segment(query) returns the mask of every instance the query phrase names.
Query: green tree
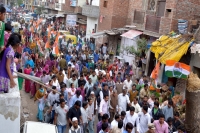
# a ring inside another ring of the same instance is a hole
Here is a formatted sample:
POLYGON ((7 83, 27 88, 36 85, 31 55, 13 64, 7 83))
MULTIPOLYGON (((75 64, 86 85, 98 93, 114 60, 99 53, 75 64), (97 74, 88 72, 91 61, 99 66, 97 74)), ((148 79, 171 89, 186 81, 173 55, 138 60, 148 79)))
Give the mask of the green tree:
POLYGON ((43 13, 44 7, 45 6, 39 6, 38 8, 37 6, 36 13, 36 14, 41 15, 43 13))
POLYGON ((20 6, 22 3, 23 5, 23 0, 17 0, 17 4, 20 6))
POLYGON ((144 38, 140 38, 142 39, 138 39, 137 42, 137 48, 136 50, 134 46, 128 46, 123 49, 124 50, 128 53, 136 56, 139 57, 143 54, 141 53, 146 53, 147 49, 147 40, 144 38))

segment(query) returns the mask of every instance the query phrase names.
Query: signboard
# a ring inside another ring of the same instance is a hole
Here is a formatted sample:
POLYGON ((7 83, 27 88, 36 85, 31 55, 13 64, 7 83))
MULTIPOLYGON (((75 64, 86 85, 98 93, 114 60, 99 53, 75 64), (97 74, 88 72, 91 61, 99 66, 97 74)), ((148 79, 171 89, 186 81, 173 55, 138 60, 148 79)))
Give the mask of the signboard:
POLYGON ((90 17, 98 18, 99 16, 99 6, 98 6, 84 5, 82 8, 82 15, 84 15, 90 17))
POLYGON ((77 0, 70 0, 70 6, 76 7, 77 3, 77 0))
POLYGON ((66 20, 66 25, 69 26, 75 26, 76 25, 77 15, 67 15, 66 20))

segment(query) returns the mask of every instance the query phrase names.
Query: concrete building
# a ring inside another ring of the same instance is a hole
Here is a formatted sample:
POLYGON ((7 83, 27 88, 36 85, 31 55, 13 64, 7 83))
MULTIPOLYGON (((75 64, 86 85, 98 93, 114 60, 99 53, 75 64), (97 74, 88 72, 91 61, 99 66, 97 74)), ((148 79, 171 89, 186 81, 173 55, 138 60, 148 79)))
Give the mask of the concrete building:
POLYGON ((99 6, 100 0, 92 0, 94 1, 90 1, 88 4, 84 5, 83 4, 82 11, 82 15, 88 16, 87 17, 87 25, 86 34, 86 38, 90 38, 91 33, 92 35, 93 29, 95 33, 96 32, 98 27, 99 13, 100 9, 99 11, 99 6))

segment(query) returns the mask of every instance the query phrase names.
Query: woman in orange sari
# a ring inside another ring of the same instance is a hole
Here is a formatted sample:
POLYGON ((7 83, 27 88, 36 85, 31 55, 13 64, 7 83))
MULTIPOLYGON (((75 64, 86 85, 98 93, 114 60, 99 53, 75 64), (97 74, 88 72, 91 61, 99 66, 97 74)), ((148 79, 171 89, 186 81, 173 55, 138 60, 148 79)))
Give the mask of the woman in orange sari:
MULTIPOLYGON (((30 92, 31 88, 30 83, 31 85, 31 81, 27 79, 25 79, 25 92, 28 93, 30 92)), ((32 69, 29 64, 28 64, 26 68, 24 69, 24 73, 28 75, 31 75, 32 69)))

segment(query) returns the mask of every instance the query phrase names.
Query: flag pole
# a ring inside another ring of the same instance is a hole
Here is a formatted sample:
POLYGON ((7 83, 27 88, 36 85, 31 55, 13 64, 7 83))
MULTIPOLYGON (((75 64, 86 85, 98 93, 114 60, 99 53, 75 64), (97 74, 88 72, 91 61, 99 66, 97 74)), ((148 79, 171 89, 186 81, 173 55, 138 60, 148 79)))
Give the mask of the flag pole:
POLYGON ((42 83, 27 76, 25 75, 27 74, 24 74, 14 71, 18 76, 23 78, 26 79, 30 80, 34 82, 43 86, 44 87, 56 92, 56 93, 61 94, 59 91, 55 90, 48 86, 42 83))

